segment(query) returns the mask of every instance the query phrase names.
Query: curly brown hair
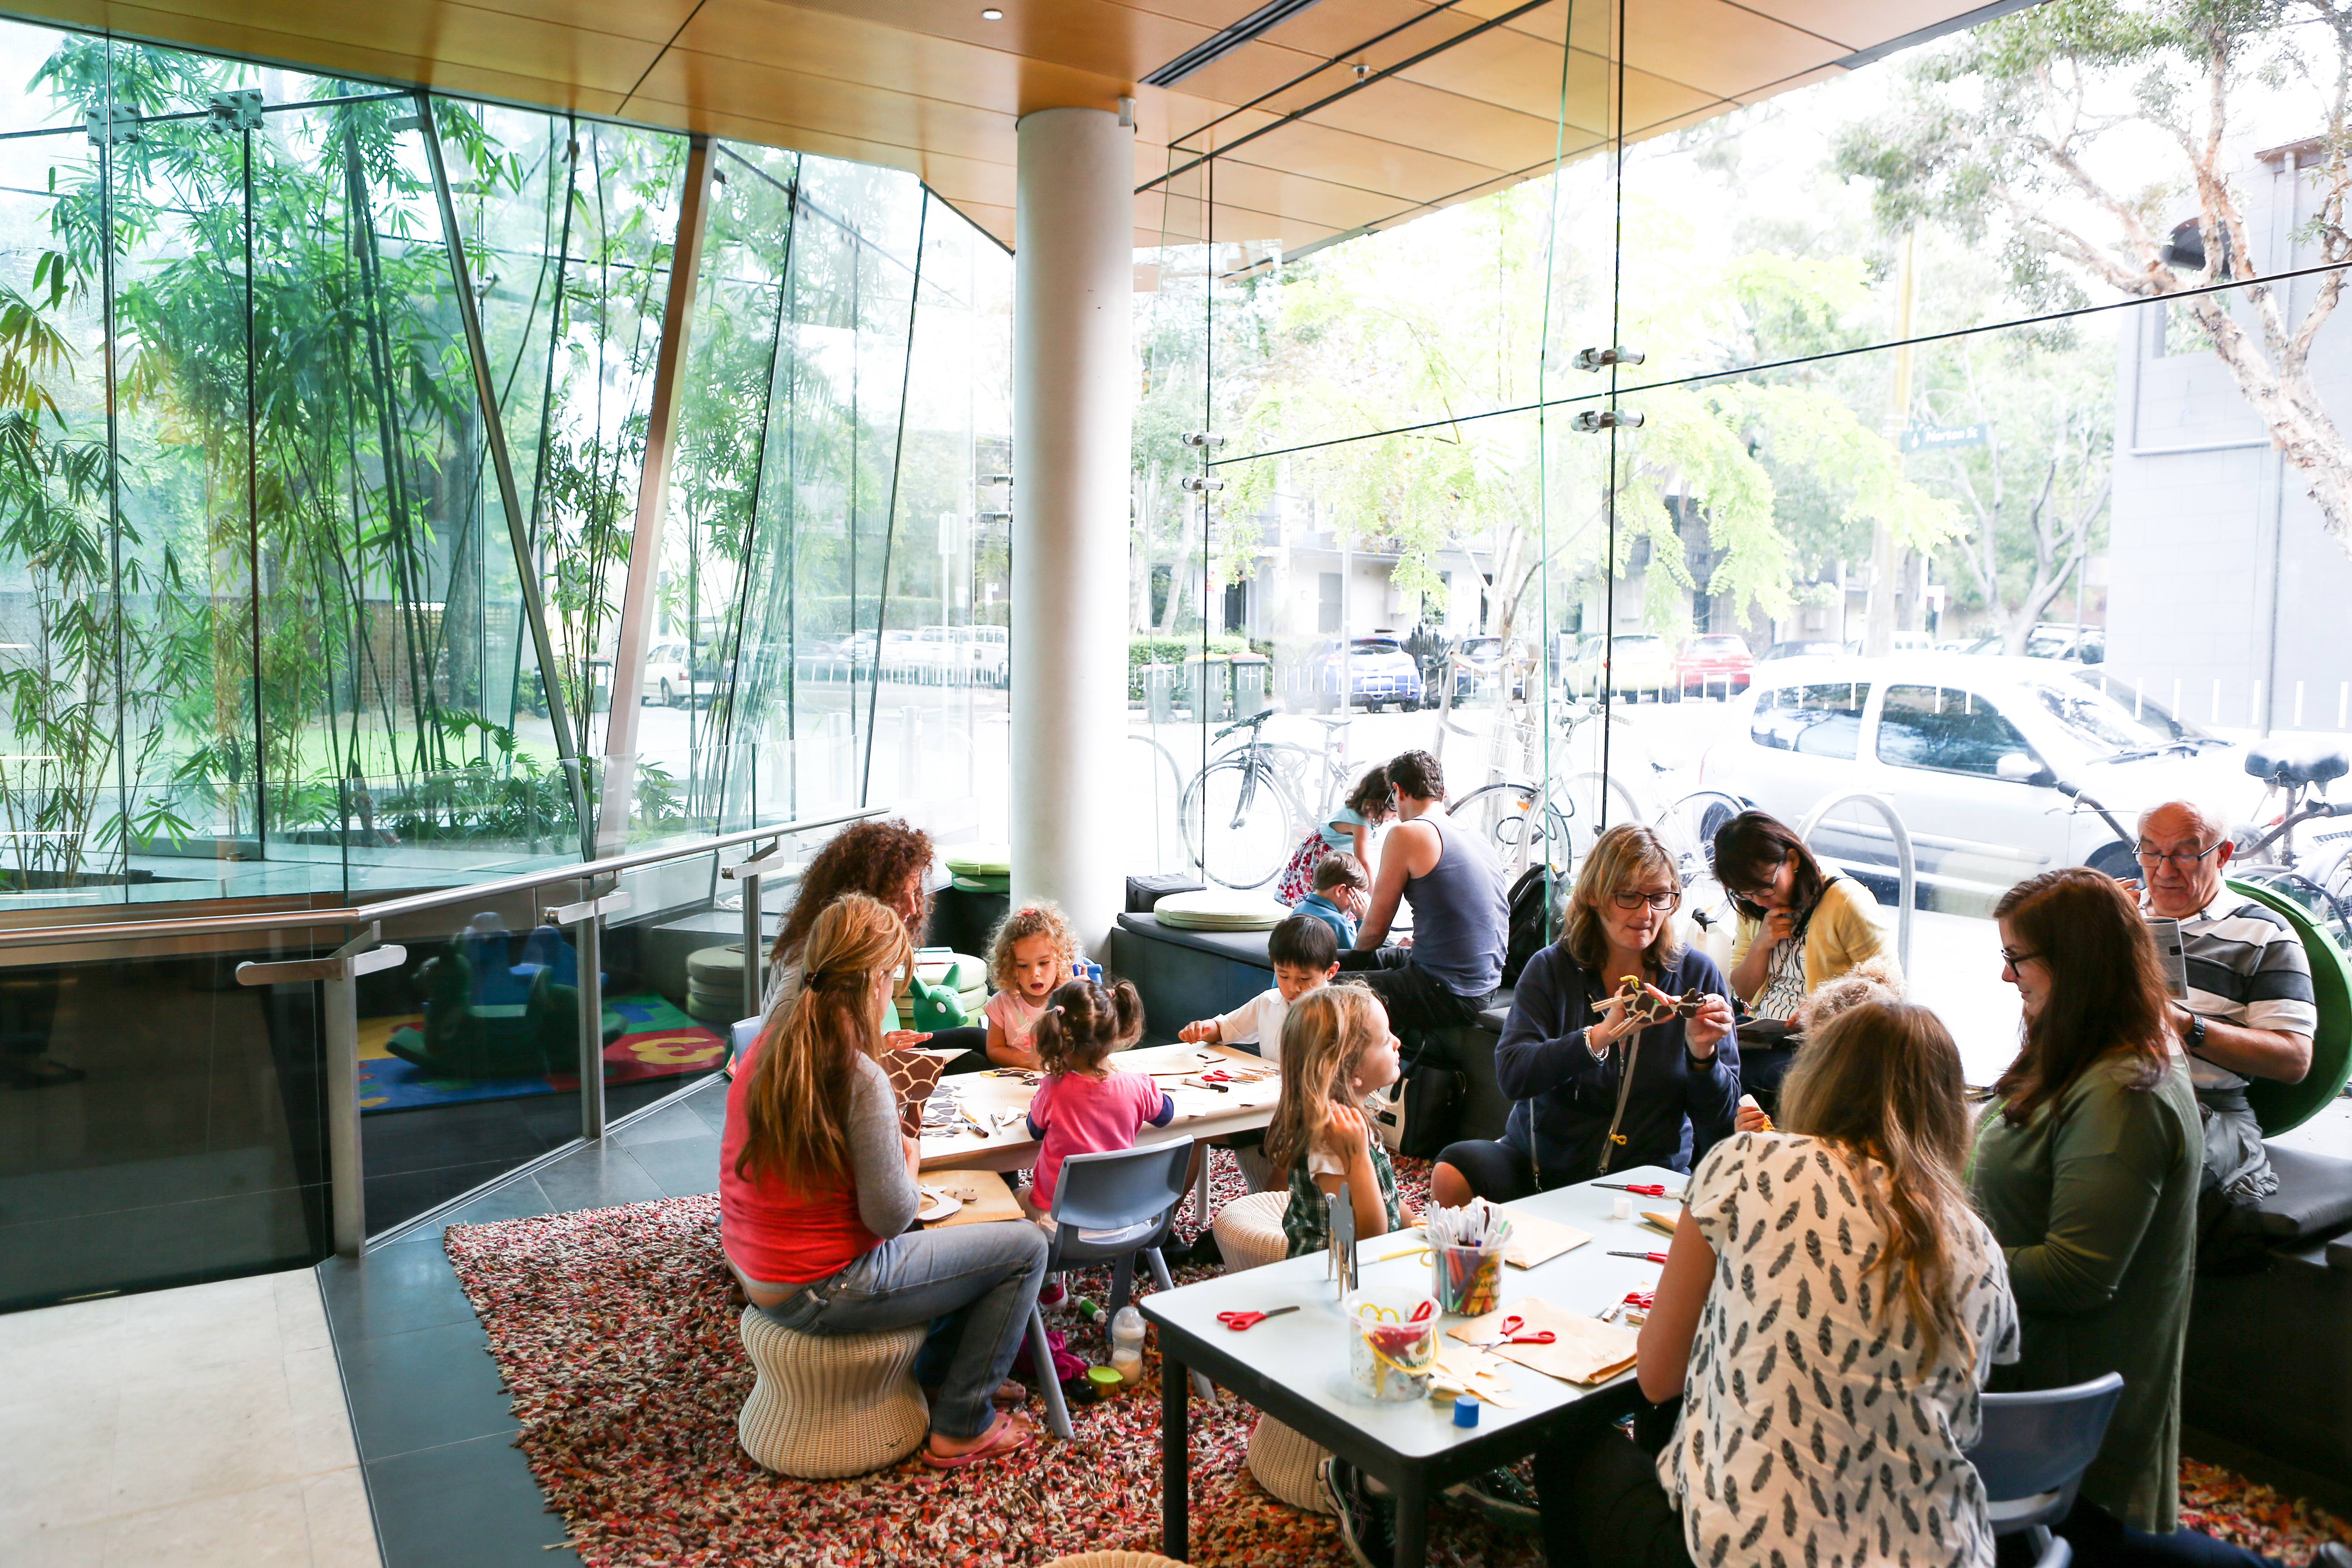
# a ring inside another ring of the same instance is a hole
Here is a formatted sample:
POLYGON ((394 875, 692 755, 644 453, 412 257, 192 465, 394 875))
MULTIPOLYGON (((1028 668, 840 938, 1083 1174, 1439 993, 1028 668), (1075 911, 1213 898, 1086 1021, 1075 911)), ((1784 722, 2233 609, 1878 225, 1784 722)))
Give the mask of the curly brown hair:
MULTIPOLYGON (((812 860, 800 883, 799 892, 771 952, 771 966, 785 966, 802 955, 821 912, 844 893, 861 893, 877 900, 899 913, 899 900, 910 877, 929 868, 934 852, 928 834, 899 818, 856 823, 840 831, 812 860)), ((929 908, 928 893, 907 932, 911 941, 919 942, 929 908)))

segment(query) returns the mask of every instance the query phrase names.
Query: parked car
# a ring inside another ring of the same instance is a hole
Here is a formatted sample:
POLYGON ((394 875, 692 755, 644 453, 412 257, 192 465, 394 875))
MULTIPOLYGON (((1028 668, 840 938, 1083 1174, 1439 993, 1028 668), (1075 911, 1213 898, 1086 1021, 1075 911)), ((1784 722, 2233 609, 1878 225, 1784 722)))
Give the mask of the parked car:
POLYGON ((1512 670, 1508 696, 1514 700, 1524 696, 1525 676, 1534 664, 1534 651, 1523 641, 1512 638, 1507 653, 1504 639, 1495 637, 1466 637, 1454 655, 1454 695, 1457 701, 1475 696, 1498 693, 1506 661, 1512 670))
POLYGON ((1620 635, 1611 639, 1596 634, 1587 637, 1579 649, 1575 662, 1562 675, 1571 700, 1599 695, 1605 689, 1613 690, 1620 700, 1634 700, 1643 692, 1655 693, 1663 701, 1674 689, 1674 651, 1663 638, 1646 634, 1620 635))
POLYGON ((1793 639, 1773 643, 1757 662, 1769 662, 1796 658, 1835 656, 1843 652, 1843 645, 1832 639, 1793 639))
MULTIPOLYGON (((1898 653, 1925 652, 1934 651, 1936 644, 1933 638, 1928 633, 1898 631, 1893 634, 1892 651, 1898 653)), ((1852 638, 1843 645, 1844 652, 1856 657, 1864 657, 1864 638, 1852 638)))
MULTIPOLYGON (((1853 791, 1877 792, 1892 803, 1910 835, 1921 883, 1985 899, 2041 870, 2078 863, 2122 876, 2137 875, 2133 847, 2058 786, 2067 784, 2104 803, 2128 831, 2138 810, 2180 795, 2252 808, 2258 788, 2243 771, 2244 749, 2142 704, 2141 713, 2050 660, 1928 654, 1869 660, 1847 658, 1779 661, 1758 672, 1753 690, 1736 704, 1701 765, 1702 786, 1728 793, 1795 825, 1824 800, 1853 791)), ((1865 806, 1839 810, 1815 830, 1815 848, 1850 868, 1890 875, 1897 865, 1891 829, 1865 806)))
POLYGON ((1728 696, 1748 689, 1756 660, 1743 639, 1728 634, 1714 634, 1687 638, 1675 655, 1673 672, 1677 698, 1692 695, 1705 696, 1719 692, 1728 696))
POLYGON ((665 637, 656 640, 646 650, 640 700, 656 702, 665 707, 678 705, 682 699, 690 700, 694 694, 688 671, 689 646, 684 637, 665 637))
MULTIPOLYGON (((2070 623, 2042 623, 2029 634, 2022 657, 2094 664, 2104 662, 2104 627, 2077 626, 2070 623)), ((2006 638, 1997 632, 1979 638, 1966 648, 1967 654, 1981 656, 2002 656, 2006 638)))
POLYGON ((1341 706, 1342 668, 1348 684, 1347 705, 1374 711, 1391 702, 1402 711, 1421 705, 1424 689, 1417 660, 1391 636, 1358 637, 1347 643, 1345 659, 1339 639, 1328 639, 1318 645, 1308 658, 1308 679, 1317 710, 1329 712, 1341 706))

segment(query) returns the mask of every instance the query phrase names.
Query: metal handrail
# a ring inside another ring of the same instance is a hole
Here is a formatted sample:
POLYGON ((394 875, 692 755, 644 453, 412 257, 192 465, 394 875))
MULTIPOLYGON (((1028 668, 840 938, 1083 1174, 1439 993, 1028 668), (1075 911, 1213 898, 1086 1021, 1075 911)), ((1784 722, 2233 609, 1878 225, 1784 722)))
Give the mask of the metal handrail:
POLYGON ((1911 969, 1911 936, 1916 889, 1916 858, 1907 828, 1892 802, 1885 795, 1869 791, 1855 791, 1828 799, 1813 807, 1796 829, 1798 839, 1808 844, 1815 829, 1830 811, 1849 804, 1863 804, 1874 807, 1889 825, 1898 853, 1898 961, 1907 978, 1911 969))
POLYGON ((807 832, 884 815, 898 808, 887 805, 823 817, 740 830, 709 838, 520 874, 488 883, 472 883, 354 908, 267 911, 255 914, 32 927, 0 931, 0 949, 86 942, 276 930, 289 927, 379 923, 411 914, 559 883, 611 875, 670 860, 687 858, 745 843, 807 832))

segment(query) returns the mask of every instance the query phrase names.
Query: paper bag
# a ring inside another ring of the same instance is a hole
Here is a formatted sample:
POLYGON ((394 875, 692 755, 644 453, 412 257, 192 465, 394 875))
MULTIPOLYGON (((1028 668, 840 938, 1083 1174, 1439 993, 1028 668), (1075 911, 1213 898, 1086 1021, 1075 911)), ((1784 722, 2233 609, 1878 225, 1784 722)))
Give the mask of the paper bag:
POLYGON ((1508 1211, 1511 1228, 1505 1254, 1507 1262, 1520 1268, 1530 1268, 1594 1239, 1591 1235, 1571 1226, 1513 1210, 1508 1211))
POLYGON ((1522 1334, 1550 1330, 1556 1338, 1549 1344, 1504 1343, 1492 1345, 1492 1353, 1563 1381, 1590 1385, 1606 1382, 1634 1365, 1638 1336, 1635 1330, 1570 1312, 1537 1299, 1526 1298, 1505 1305, 1494 1312, 1454 1325, 1447 1332, 1466 1344, 1484 1345, 1498 1337, 1503 1321, 1515 1315, 1524 1321, 1522 1334))

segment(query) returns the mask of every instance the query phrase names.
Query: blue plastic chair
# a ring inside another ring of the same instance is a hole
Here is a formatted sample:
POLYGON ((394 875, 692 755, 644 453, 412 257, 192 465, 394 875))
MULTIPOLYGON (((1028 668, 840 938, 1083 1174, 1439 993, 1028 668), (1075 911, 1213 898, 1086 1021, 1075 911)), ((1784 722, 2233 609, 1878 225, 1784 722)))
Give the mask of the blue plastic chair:
POLYGON ((2096 1456, 2125 1383, 2119 1373, 2110 1373, 2092 1381, 2058 1389, 1983 1394, 1979 1442, 1969 1454, 1984 1484, 1995 1536, 2031 1532, 2036 1552, 2035 1568, 2067 1568, 2072 1549, 2049 1529, 2072 1510, 2084 1472, 2096 1456))
POLYGON ((757 1038, 764 1021, 762 1017, 756 1016, 736 1022, 731 1027, 729 1055, 722 1066, 722 1072, 729 1078, 733 1078, 735 1064, 744 1052, 757 1038))
MULTIPOLYGON (((1115 1277, 1108 1312, 1115 1315, 1125 1303, 1131 1288, 1134 1259, 1140 1253, 1161 1290, 1174 1288, 1160 1248, 1171 1231, 1175 1211, 1187 1194, 1185 1178, 1194 1142, 1187 1137, 1129 1149, 1069 1156, 1061 1165, 1052 1211, 1056 1227, 1050 1240, 1046 1268, 1049 1275, 1076 1265, 1111 1261, 1115 1277)), ((1032 1304, 1029 1347, 1055 1433, 1066 1441, 1074 1436, 1066 1403, 1055 1376, 1042 1310, 1032 1304)), ((1213 1385, 1195 1373, 1195 1384, 1204 1399, 1214 1400, 1213 1385)))

